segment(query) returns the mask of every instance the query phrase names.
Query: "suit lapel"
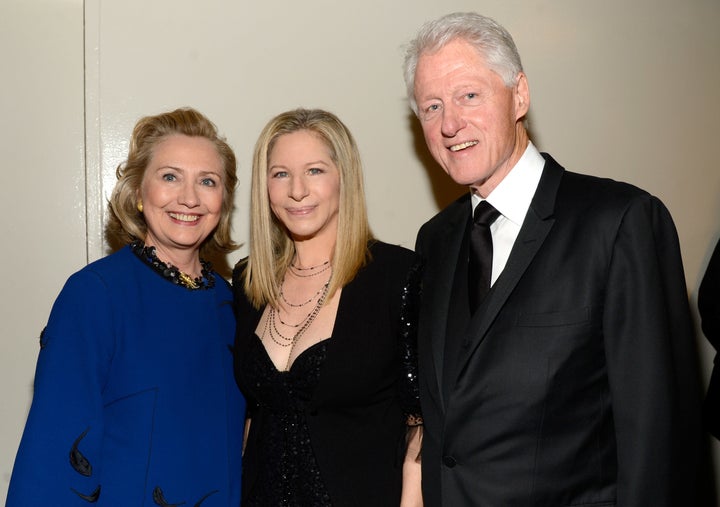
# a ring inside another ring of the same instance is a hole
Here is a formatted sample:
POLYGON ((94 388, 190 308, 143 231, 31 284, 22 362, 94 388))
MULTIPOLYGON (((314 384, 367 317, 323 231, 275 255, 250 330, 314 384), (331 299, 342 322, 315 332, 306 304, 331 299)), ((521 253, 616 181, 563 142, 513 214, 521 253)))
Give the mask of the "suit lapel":
POLYGON ((432 350, 432 365, 434 369, 439 406, 444 406, 442 399, 442 384, 447 322, 448 317, 451 313, 449 308, 457 262, 470 211, 470 199, 468 194, 455 203, 452 208, 447 209, 448 215, 440 224, 441 230, 436 237, 436 242, 428 247, 433 249, 432 255, 428 256, 436 261, 432 266, 425 266, 425 272, 433 275, 425 278, 423 289, 424 296, 430 303, 423 306, 424 311, 420 318, 420 335, 425 337, 423 346, 432 350), (422 330, 429 330, 424 334, 422 330))
POLYGON ((459 376, 476 348, 481 344, 495 319, 542 245, 553 226, 555 221, 553 216, 556 197, 561 178, 564 170, 549 155, 543 154, 546 162, 539 184, 505 267, 487 297, 470 320, 457 370, 459 376))

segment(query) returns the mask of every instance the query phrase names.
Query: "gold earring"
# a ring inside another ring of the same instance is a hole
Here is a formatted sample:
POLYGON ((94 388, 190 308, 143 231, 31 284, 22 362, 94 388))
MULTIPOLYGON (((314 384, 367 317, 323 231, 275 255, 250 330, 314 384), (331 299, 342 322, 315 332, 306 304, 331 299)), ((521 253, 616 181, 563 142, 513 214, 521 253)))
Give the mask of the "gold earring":
POLYGON ((142 213, 143 211, 143 205, 141 199, 137 204, 137 208, 138 212, 142 213))

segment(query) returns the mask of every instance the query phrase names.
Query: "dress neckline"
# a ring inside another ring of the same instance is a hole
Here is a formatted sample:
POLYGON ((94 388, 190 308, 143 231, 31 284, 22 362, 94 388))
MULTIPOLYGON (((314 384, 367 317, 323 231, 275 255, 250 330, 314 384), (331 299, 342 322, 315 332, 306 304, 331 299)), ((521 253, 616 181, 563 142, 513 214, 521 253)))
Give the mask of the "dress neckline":
POLYGON ((155 272, 170 282, 191 291, 211 289, 215 284, 215 276, 210 262, 200 259, 202 268, 200 276, 193 279, 183 273, 176 267, 159 259, 155 252, 155 247, 151 246, 146 246, 143 241, 136 240, 129 245, 132 252, 155 272))
POLYGON ((282 370, 278 369, 267 351, 261 338, 254 331, 253 338, 257 346, 262 350, 262 354, 267 362, 273 369, 275 373, 280 375, 285 374, 290 374, 292 371, 296 363, 307 355, 311 355, 315 349, 326 347, 327 342, 332 339, 332 336, 321 340, 311 345, 307 348, 300 352, 290 364, 289 370, 282 370))

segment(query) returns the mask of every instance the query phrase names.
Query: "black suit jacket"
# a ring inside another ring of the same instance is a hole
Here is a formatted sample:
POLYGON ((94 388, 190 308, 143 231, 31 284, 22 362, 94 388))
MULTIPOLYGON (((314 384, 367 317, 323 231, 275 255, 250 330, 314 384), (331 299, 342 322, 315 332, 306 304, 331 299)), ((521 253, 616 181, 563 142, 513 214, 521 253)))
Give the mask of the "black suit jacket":
MULTIPOLYGON (((716 246, 700 285, 698 295, 698 305, 703 333, 716 350, 720 350, 720 240, 716 246)), ((720 439, 720 366, 720 354, 716 354, 714 364, 703 407, 705 428, 716 438, 720 439)))
POLYGON ((466 255, 461 249, 471 207, 469 195, 462 197, 424 225, 418 234, 417 251, 424 263, 423 290, 418 341, 421 398, 425 427, 423 447, 423 489, 426 506, 526 507, 531 506, 612 505, 631 507, 692 506, 699 455, 699 391, 693 333, 677 235, 669 213, 658 199, 631 185, 564 171, 548 154, 539 185, 506 266, 476 314, 469 316, 461 284, 455 283, 456 269, 465 270, 466 255))

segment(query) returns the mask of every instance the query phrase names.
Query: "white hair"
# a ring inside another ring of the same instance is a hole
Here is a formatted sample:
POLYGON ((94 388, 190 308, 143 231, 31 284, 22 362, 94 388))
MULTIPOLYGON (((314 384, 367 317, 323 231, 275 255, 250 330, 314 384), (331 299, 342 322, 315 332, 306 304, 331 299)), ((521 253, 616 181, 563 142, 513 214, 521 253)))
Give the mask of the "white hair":
POLYGON ((510 33, 493 19, 476 13, 465 13, 460 12, 450 14, 424 24, 419 30, 417 35, 406 47, 403 69, 409 104, 417 116, 418 111, 414 94, 415 76, 418 60, 422 54, 437 52, 453 40, 461 39, 473 46, 484 59, 489 68, 500 76, 508 87, 514 86, 519 73, 523 71, 521 60, 516 46, 510 33))

